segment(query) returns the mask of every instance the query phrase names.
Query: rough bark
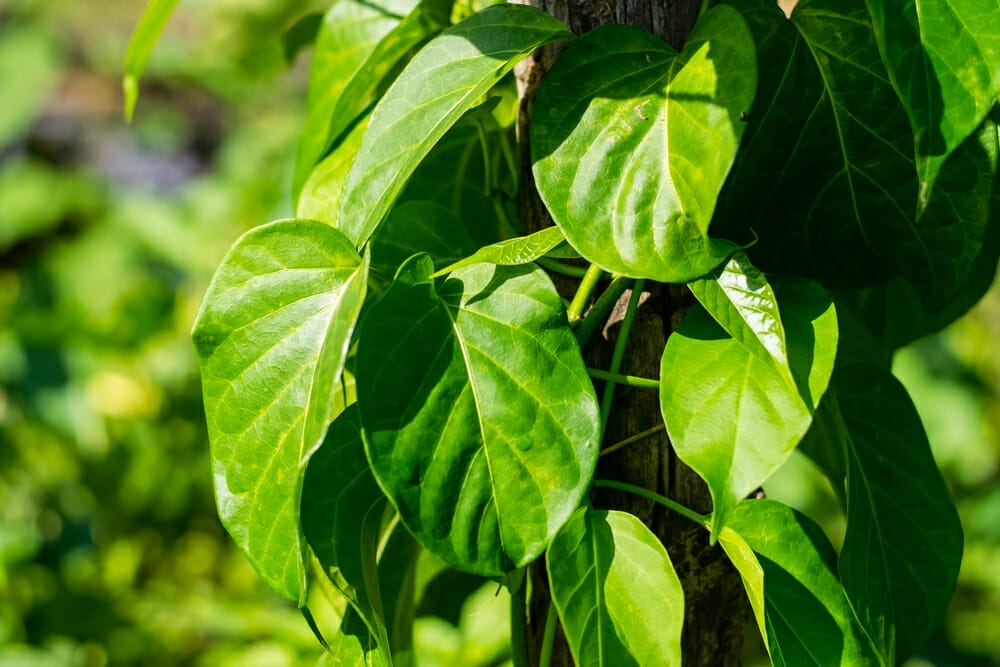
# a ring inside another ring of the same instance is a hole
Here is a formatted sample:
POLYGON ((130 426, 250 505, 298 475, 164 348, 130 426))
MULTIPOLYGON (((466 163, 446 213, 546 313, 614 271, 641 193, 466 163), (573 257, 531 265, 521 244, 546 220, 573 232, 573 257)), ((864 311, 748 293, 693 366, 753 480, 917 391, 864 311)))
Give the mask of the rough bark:
MULTIPOLYGON (((602 490, 593 497, 595 506, 628 510, 643 520, 664 543, 684 586, 686 607, 682 645, 685 665, 739 666, 749 609, 740 580, 719 547, 709 548, 706 531, 679 516, 634 495, 602 490)), ((702 0, 522 0, 545 10, 569 25, 577 35, 606 23, 626 23, 649 30, 679 50, 689 34, 702 0)), ((704 482, 676 458, 662 430, 600 459, 598 477, 625 481, 654 490, 700 512, 709 512, 712 503, 704 482)), ((658 378, 660 359, 667 336, 674 330, 693 299, 685 286, 648 284, 629 338, 622 372, 642 377, 658 378)), ((522 165, 522 189, 518 211, 528 232, 552 224, 534 188, 527 139, 534 94, 560 49, 550 46, 520 64, 517 73, 521 96, 521 112, 518 126, 522 165)), ((618 386, 604 447, 662 423, 657 394, 651 391, 618 386)), ((531 572, 534 594, 529 606, 529 647, 533 664, 537 664, 544 620, 549 603, 544 565, 538 562, 531 572)), ((629 295, 625 294, 608 320, 601 337, 597 338, 583 351, 590 366, 607 368, 629 295)), ((551 665, 573 665, 564 639, 559 636, 551 665)), ((556 283, 565 296, 571 296, 576 286, 572 281, 556 276, 556 283)))

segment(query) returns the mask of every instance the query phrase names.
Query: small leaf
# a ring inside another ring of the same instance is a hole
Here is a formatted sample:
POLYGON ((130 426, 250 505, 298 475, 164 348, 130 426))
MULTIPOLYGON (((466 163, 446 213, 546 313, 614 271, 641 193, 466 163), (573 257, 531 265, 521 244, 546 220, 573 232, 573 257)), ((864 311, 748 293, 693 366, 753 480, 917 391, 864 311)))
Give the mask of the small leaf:
POLYGON ((847 531, 839 562, 840 574, 853 610, 888 664, 902 662, 925 643, 940 622, 955 586, 962 554, 963 540, 958 514, 934 460, 918 414, 902 385, 886 370, 870 365, 853 364, 838 368, 832 383, 847 436, 847 531))
POLYGON ((767 479, 783 464, 809 428, 815 407, 825 390, 833 369, 837 345, 837 318, 830 298, 817 284, 789 279, 774 284, 787 337, 789 367, 795 384, 789 382, 787 373, 730 337, 701 309, 693 309, 667 341, 662 360, 660 380, 661 407, 667 430, 679 458, 707 481, 714 503, 712 534, 717 538, 732 508, 767 479))
POLYGON ((485 9, 444 31, 417 54, 395 81, 376 106, 358 159, 352 167, 341 207, 339 227, 360 247, 376 230, 419 163, 457 120, 510 71, 519 60, 544 44, 570 38, 571 34, 563 24, 540 10, 522 5, 499 5, 485 9))
POLYGON ((726 265, 715 270, 709 277, 689 283, 689 287, 697 299, 729 335, 752 351, 774 362, 779 369, 788 369, 788 357, 784 327, 781 321, 776 297, 773 289, 764 274, 755 268, 743 252, 737 252, 726 265))
POLYGON ((365 296, 368 266, 341 233, 317 221, 283 220, 251 230, 234 244, 218 269, 206 295, 192 333, 200 362, 219 514, 224 526, 266 582, 282 595, 302 603, 305 587, 302 538, 299 525, 299 502, 303 473, 311 453, 319 446, 330 422, 334 389, 342 373, 348 345, 365 296))
POLYGON ((714 7, 701 18, 680 54, 649 32, 622 25, 608 25, 589 32, 568 47, 547 75, 536 100, 531 126, 532 165, 540 195, 570 244, 585 258, 611 272, 669 282, 687 282, 710 271, 738 247, 731 243, 709 238, 708 231, 718 194, 734 159, 746 124, 739 118, 753 103, 756 75, 753 38, 742 17, 728 6, 714 7))
POLYGON ((142 16, 131 37, 125 59, 125 71, 122 82, 124 97, 124 114, 126 122, 131 122, 138 97, 139 81, 152 50, 164 29, 169 18, 179 0, 150 0, 142 16))
POLYGON ((921 207, 926 206, 939 171, 949 156, 981 123, 1000 95, 1000 1, 991 0, 867 0, 883 58, 890 78, 906 109, 914 133, 917 167, 921 182, 921 207))
MULTIPOLYGON (((733 512, 729 526, 756 555, 755 562, 762 571, 768 645, 773 664, 779 667, 850 665, 857 666, 879 664, 866 637, 858 626, 837 575, 835 551, 819 527, 807 517, 780 503, 767 500, 755 500, 742 503, 733 512)), ((747 581, 739 560, 732 560, 747 581)), ((759 571, 750 567, 750 573, 755 581, 759 571)))
POLYGON ((463 267, 482 262, 505 266, 513 266, 527 264, 533 262, 546 254, 564 241, 564 237, 560 229, 556 227, 549 227, 529 235, 506 240, 481 248, 473 254, 438 271, 435 275, 445 275, 463 267))
POLYGON ((615 667, 650 665, 681 665, 681 634, 684 612, 684 592, 666 551, 654 534, 636 516, 620 511, 596 511, 583 508, 574 513, 549 547, 546 560, 552 597, 576 664, 615 667))
POLYGON ((403 522, 425 547, 456 568, 487 576, 499 576, 537 558, 586 492, 596 463, 598 447, 598 415, 596 397, 558 295, 544 271, 530 267, 499 267, 479 263, 456 271, 437 288, 430 277, 434 267, 427 256, 417 256, 404 265, 382 299, 372 306, 361 327, 357 356, 358 401, 367 453, 377 480, 400 512, 403 522))

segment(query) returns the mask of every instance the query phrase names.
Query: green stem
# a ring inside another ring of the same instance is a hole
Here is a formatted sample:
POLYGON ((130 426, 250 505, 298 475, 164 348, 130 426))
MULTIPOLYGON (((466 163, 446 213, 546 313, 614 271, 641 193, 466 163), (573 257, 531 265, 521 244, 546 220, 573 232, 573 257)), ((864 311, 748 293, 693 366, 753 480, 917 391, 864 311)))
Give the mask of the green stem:
POLYGON ((610 365, 608 382, 605 386, 600 407, 601 427, 601 441, 603 437, 609 418, 617 382, 612 378, 618 375, 629 335, 636 313, 644 285, 645 280, 637 280, 633 288, 615 345, 610 365))
POLYGON ((555 273, 577 278, 585 278, 588 269, 549 258, 541 257, 535 261, 544 268, 555 273))
POLYGON ((657 503, 683 516, 707 529, 709 528, 707 517, 703 516, 684 506, 666 497, 644 488, 627 483, 610 480, 602 480, 594 479, 593 486, 598 487, 611 488, 635 494, 657 503))
POLYGON ((659 390, 660 382, 656 380, 629 375, 617 374, 593 368, 587 368, 588 376, 599 380, 603 380, 634 387, 655 390, 659 390))
POLYGON ((499 143, 501 153, 514 181, 514 191, 518 192, 520 173, 516 163, 510 143, 509 132, 501 132, 499 143))
POLYGON ((660 424, 633 435, 609 446, 603 449, 599 452, 599 456, 604 456, 636 442, 640 441, 665 429, 665 424, 661 422, 660 424))
POLYGON ((483 195, 491 198, 493 189, 493 167, 485 130, 481 121, 476 121, 476 128, 480 141, 483 157, 484 178, 483 189, 483 195))
POLYGON ((548 611, 546 617, 539 659, 539 667, 550 667, 552 656, 557 625, 557 616, 554 601, 550 600, 548 611))
POLYGON ((633 281, 629 278, 619 276, 614 278, 610 284, 596 301, 575 329, 575 333, 578 343, 582 347, 588 342, 590 338, 604 323, 608 315, 612 310, 620 297, 633 281))
POLYGON ((567 315, 571 325, 580 320, 589 300, 601 277, 603 270, 598 266, 591 264, 587 270, 567 311, 567 315))
POLYGON ((522 579, 518 587, 510 592, 511 598, 511 607, 510 611, 512 659, 514 667, 530 667, 530 661, 528 652, 526 632, 527 614, 527 582, 522 579))

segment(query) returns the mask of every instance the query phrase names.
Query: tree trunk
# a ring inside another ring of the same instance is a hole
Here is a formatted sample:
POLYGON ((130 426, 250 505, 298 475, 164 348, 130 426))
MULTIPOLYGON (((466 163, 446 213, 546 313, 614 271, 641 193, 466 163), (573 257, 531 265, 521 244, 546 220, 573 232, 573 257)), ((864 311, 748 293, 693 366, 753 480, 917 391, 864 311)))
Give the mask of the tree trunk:
MULTIPOLYGON (((709 548, 706 531, 687 520, 637 496, 602 489, 593 495, 594 507, 622 509, 637 515, 664 542, 685 591, 685 620, 682 641, 684 665, 739 666, 745 630, 751 616, 741 581, 719 547, 709 548)), ((543 9, 568 24, 577 35, 607 23, 626 23, 651 31, 679 51, 697 16, 702 0, 520 0, 543 9)), ((599 460, 597 477, 629 482, 657 492, 705 514, 711 509, 710 495, 703 481, 676 458, 662 429, 599 460)), ((642 377, 659 378, 660 357, 666 340, 694 299, 685 286, 647 284, 629 339, 621 372, 642 377)), ((552 224, 536 192, 531 172, 528 131, 534 94, 559 51, 558 47, 547 47, 521 63, 516 71, 521 95, 521 110, 518 127, 522 174, 519 212, 527 233, 552 224)), ((656 392, 618 385, 603 447, 663 424, 656 392)), ((544 563, 538 563, 530 570, 533 594, 529 606, 528 641, 533 664, 537 664, 549 598, 544 563)), ((589 366, 607 369, 629 293, 623 295, 600 337, 596 336, 584 351, 589 366)), ((551 663, 554 667, 574 664, 560 631, 551 663)), ((571 298, 577 284, 561 276, 552 276, 564 297, 571 298)))

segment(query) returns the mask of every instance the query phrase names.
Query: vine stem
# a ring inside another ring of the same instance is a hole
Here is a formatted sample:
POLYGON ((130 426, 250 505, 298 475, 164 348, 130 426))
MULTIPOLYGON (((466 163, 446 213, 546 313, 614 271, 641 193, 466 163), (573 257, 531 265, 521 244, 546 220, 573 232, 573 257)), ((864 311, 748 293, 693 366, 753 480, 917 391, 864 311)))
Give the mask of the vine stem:
POLYGON ((580 321, 587 304, 601 277, 603 270, 596 265, 592 264, 587 270, 567 311, 567 316, 569 320, 570 324, 580 321))
POLYGON ((610 488, 628 492, 635 494, 657 503, 681 515, 698 524, 707 530, 710 528, 708 518, 666 497, 644 488, 628 483, 611 480, 601 480, 595 479, 592 486, 610 488))
POLYGON ((548 270, 564 275, 577 278, 581 278, 585 277, 588 269, 573 265, 546 257, 542 257, 535 260, 537 264, 548 270))
POLYGON ((659 432, 665 430, 665 424, 661 423, 658 425, 626 438, 603 449, 599 452, 599 456, 604 456, 659 432))
POLYGON ((614 348, 609 371, 609 378, 604 390, 600 407, 601 441, 604 435, 610 414, 617 382, 612 378, 618 375, 632 325, 633 324, 645 281, 637 280, 634 285, 614 348))
POLYGON ((557 625, 557 615, 554 602, 550 601, 549 607, 546 616, 542 642, 539 659, 539 667, 550 667, 552 656, 557 625))
POLYGON ((583 347, 594 333, 600 328, 618 300, 632 282, 632 279, 621 276, 616 276, 579 323, 575 330, 575 334, 579 345, 583 347))
POLYGON ((527 614, 527 582, 522 580, 515 590, 511 590, 511 606, 510 610, 512 659, 514 667, 530 667, 530 660, 528 652, 526 632, 527 614))
POLYGON ((660 384, 658 380, 629 375, 619 374, 593 368, 587 368, 588 375, 595 379, 608 381, 639 388, 655 390, 659 390, 660 384))

